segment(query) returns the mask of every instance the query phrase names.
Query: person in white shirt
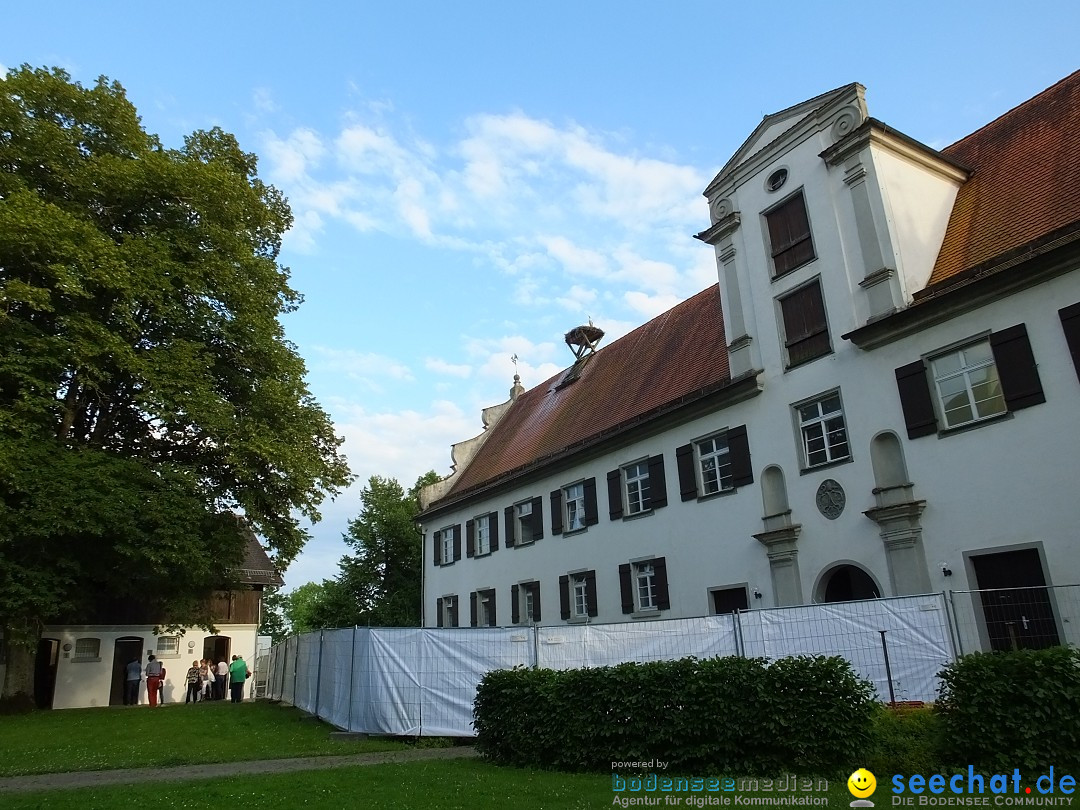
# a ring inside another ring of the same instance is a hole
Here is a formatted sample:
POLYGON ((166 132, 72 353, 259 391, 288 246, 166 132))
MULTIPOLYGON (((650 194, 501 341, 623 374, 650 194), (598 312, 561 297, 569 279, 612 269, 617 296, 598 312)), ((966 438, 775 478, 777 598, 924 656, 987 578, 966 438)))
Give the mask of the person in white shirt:
POLYGON ((216 666, 215 672, 216 676, 215 680, 214 697, 215 700, 224 700, 228 686, 229 672, 229 665, 223 658, 216 666))

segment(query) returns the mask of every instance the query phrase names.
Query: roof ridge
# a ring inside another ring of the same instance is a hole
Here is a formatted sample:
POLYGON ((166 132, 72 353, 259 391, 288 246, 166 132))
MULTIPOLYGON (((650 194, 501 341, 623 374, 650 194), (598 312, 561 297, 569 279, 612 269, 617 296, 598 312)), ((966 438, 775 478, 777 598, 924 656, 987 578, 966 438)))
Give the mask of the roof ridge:
POLYGON ((1040 101, 1045 96, 1055 91, 1062 85, 1076 79, 1080 79, 1080 68, 1035 95, 1015 105, 1011 108, 972 132, 955 142, 945 147, 941 151, 947 154, 952 150, 974 137, 993 127, 1004 119, 1013 115, 1023 108, 1040 101))

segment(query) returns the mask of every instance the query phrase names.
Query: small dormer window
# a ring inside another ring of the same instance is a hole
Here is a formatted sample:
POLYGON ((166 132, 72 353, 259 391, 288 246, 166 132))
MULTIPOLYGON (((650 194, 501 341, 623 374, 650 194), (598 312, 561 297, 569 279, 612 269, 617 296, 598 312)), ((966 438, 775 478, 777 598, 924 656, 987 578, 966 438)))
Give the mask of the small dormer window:
POLYGON ((802 192, 800 191, 764 214, 767 221, 773 267, 773 278, 778 278, 815 259, 815 254, 805 202, 802 192))
POLYGON ((767 177, 766 188, 768 192, 774 192, 780 189, 786 182, 788 178, 788 170, 785 168, 779 168, 767 177))

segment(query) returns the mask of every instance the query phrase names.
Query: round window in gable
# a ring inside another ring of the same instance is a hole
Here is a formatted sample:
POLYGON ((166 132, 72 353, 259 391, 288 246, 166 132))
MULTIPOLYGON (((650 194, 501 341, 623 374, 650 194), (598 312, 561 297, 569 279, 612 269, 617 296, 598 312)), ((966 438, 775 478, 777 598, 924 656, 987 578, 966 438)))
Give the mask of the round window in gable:
POLYGON ((766 189, 770 192, 774 192, 780 189, 785 183, 788 177, 788 170, 785 168, 780 168, 768 176, 766 183, 766 189))

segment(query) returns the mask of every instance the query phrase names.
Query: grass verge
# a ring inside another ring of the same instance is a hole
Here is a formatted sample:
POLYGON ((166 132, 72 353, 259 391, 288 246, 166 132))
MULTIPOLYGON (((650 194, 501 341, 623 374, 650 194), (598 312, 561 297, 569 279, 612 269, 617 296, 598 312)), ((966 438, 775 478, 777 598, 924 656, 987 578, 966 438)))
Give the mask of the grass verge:
POLYGON ((0 776, 7 776, 140 767, 183 765, 399 750, 408 747, 405 742, 382 739, 331 741, 328 735, 333 728, 292 708, 261 701, 235 705, 225 701, 183 705, 169 705, 153 710, 148 707, 120 707, 64 710, 5 717, 0 723, 0 776))
MULTIPOLYGON (((509 808, 552 810, 643 806, 642 797, 651 797, 651 806, 691 808, 721 806, 718 793, 670 794, 670 803, 660 793, 613 793, 610 774, 568 774, 498 766, 474 760, 417 762, 175 783, 161 783, 47 792, 33 796, 10 794, 3 796, 5 810, 44 808, 51 810, 91 810, 149 804, 159 807, 193 808, 247 806, 266 810, 302 806, 355 807, 402 810, 489 810, 509 808), (637 804, 615 802, 615 798, 638 799, 637 804)), ((845 807, 852 800, 842 780, 829 781, 828 791, 798 794, 829 800, 816 806, 845 807)), ((745 791, 721 794, 729 800, 723 805, 734 809, 736 795, 768 799, 790 794, 745 791)), ((753 804, 755 810, 779 805, 753 804)))

